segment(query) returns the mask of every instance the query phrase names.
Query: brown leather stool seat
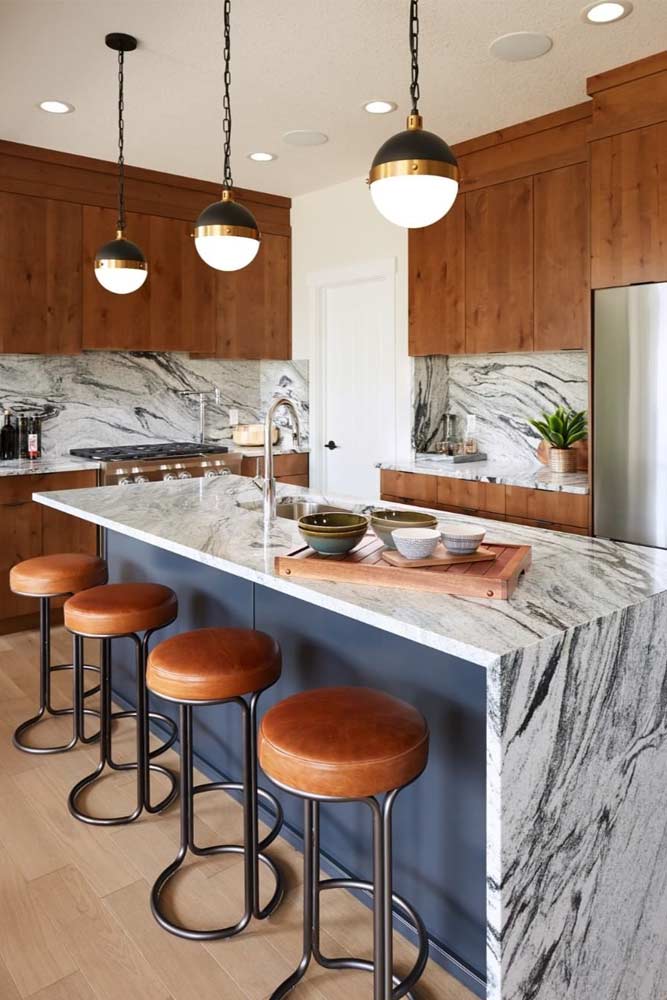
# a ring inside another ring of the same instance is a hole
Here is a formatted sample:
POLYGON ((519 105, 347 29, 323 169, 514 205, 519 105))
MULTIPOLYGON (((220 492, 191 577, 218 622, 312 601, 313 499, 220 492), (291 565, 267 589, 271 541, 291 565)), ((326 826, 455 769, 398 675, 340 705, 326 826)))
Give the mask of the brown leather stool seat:
POLYGON ((177 597, 169 587, 153 583, 120 583, 94 587, 76 594, 66 601, 64 607, 64 625, 74 632, 89 636, 118 636, 162 627, 171 622, 177 615, 177 597))
POLYGON ((37 597, 51 597, 66 594, 73 594, 79 591, 105 584, 107 579, 107 567, 104 560, 92 555, 77 553, 62 553, 36 557, 23 561, 11 568, 9 578, 10 588, 15 594, 37 597))
POLYGON ((147 685, 150 690, 165 698, 181 702, 222 701, 262 690, 275 682, 281 674, 281 655, 279 646, 274 639, 265 633, 249 629, 205 628, 175 635, 162 642, 151 651, 148 661, 147 685))
POLYGON ((261 722, 259 738, 259 758, 262 769, 277 783, 295 791, 321 797, 364 798, 404 786, 418 776, 426 765, 428 756, 428 728, 423 716, 413 707, 383 692, 361 687, 335 687, 302 692, 270 708, 261 722))

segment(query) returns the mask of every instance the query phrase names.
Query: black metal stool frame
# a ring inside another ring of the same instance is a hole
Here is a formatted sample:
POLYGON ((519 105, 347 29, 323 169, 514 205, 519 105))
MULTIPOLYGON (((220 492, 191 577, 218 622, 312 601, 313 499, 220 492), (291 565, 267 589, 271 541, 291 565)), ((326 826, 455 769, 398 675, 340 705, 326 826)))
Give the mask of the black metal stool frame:
POLYGON ((274 913, 284 895, 282 875, 274 862, 262 852, 277 838, 283 823, 283 810, 276 798, 257 785, 257 731, 256 720, 257 702, 264 689, 250 694, 248 701, 242 696, 221 700, 195 700, 169 699, 179 704, 181 765, 180 778, 181 839, 177 857, 158 877, 151 890, 151 909, 156 920, 164 929, 177 936, 198 941, 205 941, 231 937, 241 932, 253 917, 262 921, 274 913), (189 851, 197 856, 231 853, 244 855, 245 908, 243 914, 235 924, 222 928, 206 930, 193 930, 169 920, 161 910, 161 896, 167 884, 181 867, 189 851), (193 707, 236 703, 241 708, 243 723, 243 782, 210 782, 193 785, 193 762, 192 729, 193 707), (203 847, 196 846, 194 834, 194 795, 218 790, 243 792, 244 828, 244 845, 215 845, 203 847), (275 824, 265 838, 258 840, 258 799, 260 795, 275 811, 275 824), (269 902, 262 908, 259 899, 259 865, 260 861, 271 871, 275 880, 275 890, 269 902))
POLYGON ((79 781, 71 790, 68 799, 68 807, 71 814, 82 822, 99 826, 126 825, 136 820, 145 811, 151 814, 162 812, 174 801, 178 794, 177 777, 165 767, 152 763, 152 759, 171 748, 177 737, 177 729, 173 720, 161 714, 149 712, 149 697, 146 682, 146 670, 149 640, 155 632, 173 623, 175 617, 156 628, 146 630, 141 638, 134 632, 97 635, 71 631, 73 638, 73 658, 77 692, 77 705, 81 705, 80 693, 83 686, 83 638, 99 638, 102 643, 102 661, 100 681, 100 760, 94 771, 79 781), (100 777, 107 766, 113 770, 137 770, 137 799, 135 808, 129 815, 117 817, 95 817, 83 811, 77 803, 80 794, 100 777), (111 639, 132 638, 135 648, 137 709, 128 711, 111 711, 111 639), (118 763, 112 758, 112 721, 122 718, 135 718, 137 723, 137 760, 132 762, 118 763), (161 801, 153 806, 150 795, 150 771, 159 773, 168 778, 171 784, 170 790, 161 801), (154 750, 149 751, 149 724, 151 720, 159 721, 171 731, 169 737, 154 750))
MULTIPOLYGON (((16 748, 26 753, 46 755, 65 752, 75 747, 77 743, 88 744, 96 742, 100 735, 99 731, 91 736, 85 736, 84 725, 86 715, 100 718, 97 710, 85 708, 83 702, 89 697, 100 691, 100 684, 85 690, 77 684, 74 663, 66 664, 51 664, 51 599, 69 594, 37 595, 21 594, 28 597, 37 596, 40 604, 39 615, 40 649, 39 660, 39 709, 37 714, 19 725, 13 735, 13 743, 16 748), (48 716, 56 717, 72 715, 72 738, 66 743, 58 746, 34 747, 24 742, 23 738, 31 728, 48 716), (54 708, 51 699, 51 674, 70 669, 73 673, 73 704, 71 708, 54 708)), ((83 669, 101 674, 101 668, 93 665, 83 664, 83 669)))
POLYGON ((429 946, 426 928, 420 916, 411 905, 393 892, 392 847, 392 811, 398 793, 417 779, 418 774, 411 782, 387 792, 382 801, 373 796, 362 798, 311 795, 271 779, 274 784, 304 801, 303 952, 297 969, 274 990, 268 1000, 282 1000, 303 978, 313 958, 324 969, 353 969, 373 973, 373 1000, 416 1000, 412 990, 422 975, 429 957, 429 946), (319 809, 321 803, 355 802, 365 802, 371 810, 373 826, 373 883, 343 878, 320 879, 320 832, 319 809), (320 943, 320 893, 330 889, 346 889, 369 893, 373 901, 373 961, 351 957, 330 958, 322 954, 320 943), (393 975, 393 907, 413 924, 419 943, 418 955, 411 970, 403 980, 393 975))

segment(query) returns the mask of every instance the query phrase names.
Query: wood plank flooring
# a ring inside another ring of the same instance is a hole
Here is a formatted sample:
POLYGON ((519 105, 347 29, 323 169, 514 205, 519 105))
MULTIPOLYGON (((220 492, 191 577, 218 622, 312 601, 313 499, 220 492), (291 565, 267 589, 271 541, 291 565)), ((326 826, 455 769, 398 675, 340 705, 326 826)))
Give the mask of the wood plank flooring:
MULTIPOLYGON (((243 934, 231 940, 205 943, 189 942, 167 934, 156 924, 149 910, 149 888, 157 873, 175 856, 178 842, 178 805, 159 817, 147 817, 127 827, 92 828, 73 820, 66 809, 66 794, 76 780, 93 768, 97 752, 93 746, 50 757, 29 756, 13 748, 10 735, 17 724, 34 713, 37 695, 37 635, 32 632, 0 637, 0 997, 4 1000, 265 1000, 297 963, 301 944, 301 855, 282 839, 269 850, 286 872, 288 893, 278 912, 266 922, 253 922, 243 934)), ((230 856, 196 860, 178 878, 168 903, 174 914, 194 927, 235 922, 243 908, 241 860, 230 856)), ((370 912, 347 893, 333 892, 322 895, 323 943, 329 954, 372 954, 370 912)), ((315 966, 292 995, 298 1000, 372 1000, 371 976, 356 972, 327 972, 315 966)), ((197 832, 200 843, 238 842, 241 835, 241 807, 227 795, 200 796, 197 805, 197 832)), ((116 813, 129 807, 135 791, 133 774, 122 772, 105 781, 85 800, 91 809, 116 813)), ((419 986, 420 1000, 474 1000, 471 993, 431 962, 419 986)), ((39 741, 63 740, 70 722, 64 718, 44 723, 39 732, 39 741)), ((133 745, 132 725, 120 723, 117 732, 118 757, 131 760, 133 745)), ((63 629, 55 629, 53 639, 54 662, 69 660, 70 641, 63 629)), ((408 969, 415 951, 398 935, 395 939, 397 969, 408 969)), ((69 697, 69 674, 62 673, 57 680, 58 704, 69 697)), ((177 766, 173 752, 164 757, 177 766)), ((86 652, 92 662, 94 646, 86 652)))

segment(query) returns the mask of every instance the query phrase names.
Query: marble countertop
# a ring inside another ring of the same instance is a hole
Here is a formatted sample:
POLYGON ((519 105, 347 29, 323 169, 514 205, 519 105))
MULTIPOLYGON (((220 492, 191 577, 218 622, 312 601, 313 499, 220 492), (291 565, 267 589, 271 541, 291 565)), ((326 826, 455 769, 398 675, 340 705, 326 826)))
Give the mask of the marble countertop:
MULTIPOLYGON (((302 543, 295 522, 279 519, 265 532, 261 511, 246 510, 238 504, 259 499, 257 491, 246 478, 231 476, 218 479, 148 484, 129 491, 113 487, 33 494, 39 502, 110 529, 396 634, 487 667, 497 663, 499 657, 567 633, 577 626, 607 617, 667 590, 667 552, 478 518, 435 512, 441 522, 464 520, 487 527, 487 540, 533 545, 533 564, 509 601, 455 597, 389 588, 309 580, 291 581, 274 574, 274 556, 287 553, 302 543)), ((311 491, 278 484, 279 495, 317 496, 311 491)), ((327 502, 361 510, 360 503, 330 496, 327 502)))
POLYGON ((538 462, 528 465, 514 465, 495 460, 465 463, 447 462, 437 456, 418 455, 415 459, 403 462, 380 464, 381 469, 392 471, 425 474, 509 485, 578 494, 588 494, 590 490, 588 474, 583 472, 560 474, 554 473, 547 467, 538 462))
POLYGON ((61 456, 46 457, 33 460, 25 459, 20 459, 0 461, 0 477, 4 477, 67 472, 71 471, 96 470, 100 469, 100 462, 65 455, 61 456))

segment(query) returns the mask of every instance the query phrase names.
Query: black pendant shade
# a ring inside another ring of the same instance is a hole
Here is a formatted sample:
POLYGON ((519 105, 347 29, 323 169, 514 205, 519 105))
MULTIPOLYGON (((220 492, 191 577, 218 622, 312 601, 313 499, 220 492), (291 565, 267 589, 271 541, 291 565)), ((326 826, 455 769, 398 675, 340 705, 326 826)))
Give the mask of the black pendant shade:
POLYGON ((255 218, 251 211, 231 198, 224 198, 222 200, 212 203, 201 212, 195 224, 195 235, 203 228, 217 227, 221 231, 216 235, 239 235, 238 230, 248 230, 243 235, 259 240, 259 229, 255 218))
POLYGON ((145 256, 139 247, 133 242, 123 237, 120 237, 108 242, 98 249, 95 258, 96 265, 113 261, 122 261, 125 266, 147 267, 145 256))
POLYGON ((400 161, 428 161, 449 166, 458 176, 458 164, 456 158, 447 143, 435 133, 418 128, 408 128, 394 135, 384 142, 374 157, 371 167, 371 179, 375 169, 384 164, 400 161))

